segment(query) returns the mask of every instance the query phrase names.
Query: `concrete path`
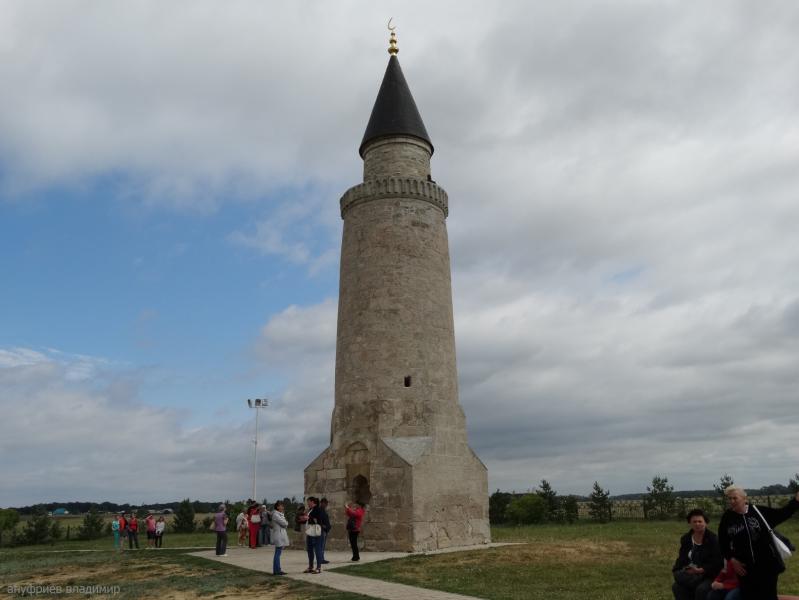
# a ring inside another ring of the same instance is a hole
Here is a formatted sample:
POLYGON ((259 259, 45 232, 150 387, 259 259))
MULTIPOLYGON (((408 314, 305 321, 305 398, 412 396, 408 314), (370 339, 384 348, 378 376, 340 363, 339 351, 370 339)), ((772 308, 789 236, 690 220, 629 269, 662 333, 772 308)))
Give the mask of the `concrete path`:
MULTIPOLYGON (((306 551, 289 548, 283 552, 281 559, 282 568, 289 578, 335 589, 387 600, 479 600, 474 597, 423 588, 334 572, 333 569, 353 564, 350 560, 351 553, 342 551, 326 551, 326 558, 330 561, 321 574, 302 574, 308 565, 306 551)), ((227 557, 217 557, 214 551, 195 552, 191 555, 271 574, 272 568, 273 548, 269 547, 252 550, 248 548, 229 547, 227 557)), ((361 563, 367 563, 411 556, 408 552, 361 552, 361 563)), ((433 551, 425 554, 434 554, 483 549, 502 546, 508 544, 490 544, 433 551)))

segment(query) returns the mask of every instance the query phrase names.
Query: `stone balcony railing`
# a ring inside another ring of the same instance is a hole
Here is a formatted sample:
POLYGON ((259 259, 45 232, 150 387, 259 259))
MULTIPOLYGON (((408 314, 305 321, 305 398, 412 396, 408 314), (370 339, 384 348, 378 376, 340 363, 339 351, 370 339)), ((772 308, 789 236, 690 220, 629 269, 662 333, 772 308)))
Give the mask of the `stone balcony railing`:
POLYGON ((448 197, 446 192, 434 182, 411 177, 388 177, 384 178, 373 179, 354 186, 345 192, 340 201, 342 219, 348 210, 359 204, 377 199, 396 198, 416 199, 428 202, 441 209, 446 217, 448 213, 448 197))

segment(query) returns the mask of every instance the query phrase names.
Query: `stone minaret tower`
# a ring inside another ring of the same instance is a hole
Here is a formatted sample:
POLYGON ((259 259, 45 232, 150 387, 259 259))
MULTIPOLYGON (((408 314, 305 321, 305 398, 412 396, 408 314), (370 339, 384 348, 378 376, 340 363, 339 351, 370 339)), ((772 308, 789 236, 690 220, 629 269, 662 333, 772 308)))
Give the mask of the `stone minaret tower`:
POLYGON ((359 150, 364 162, 364 182, 349 189, 339 201, 344 224, 341 256, 334 403, 330 446, 305 469, 305 495, 327 496, 334 527, 327 543, 338 546, 345 540, 343 505, 351 499, 367 504, 363 541, 367 549, 417 551, 489 542, 487 469, 467 444, 464 413, 459 405, 447 231, 448 196, 431 178, 430 165, 433 146, 398 63, 396 37, 392 31, 389 62, 359 150))

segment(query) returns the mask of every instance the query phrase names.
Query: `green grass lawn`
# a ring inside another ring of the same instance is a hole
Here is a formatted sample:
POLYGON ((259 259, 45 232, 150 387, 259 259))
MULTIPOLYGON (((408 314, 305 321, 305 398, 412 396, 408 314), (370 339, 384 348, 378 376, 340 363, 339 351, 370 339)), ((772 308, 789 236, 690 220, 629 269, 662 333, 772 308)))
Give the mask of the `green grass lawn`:
MULTIPOLYGON (((669 600, 673 598, 670 588, 672 582, 671 567, 677 555, 680 535, 689 529, 684 522, 614 522, 604 525, 587 523, 567 526, 494 527, 492 531, 494 542, 520 542, 524 545, 460 553, 413 557, 345 568, 343 572, 498 600, 523 600, 532 599, 573 600, 579 598, 614 600, 669 600)), ((780 578, 780 592, 799 594, 799 557, 780 578)), ((799 540, 799 518, 778 528, 793 540, 799 540)))
MULTIPOLYGON (((118 592, 106 594, 63 593, 57 597, 127 600, 139 600, 156 598, 160 600, 191 600, 197 598, 271 600, 369 600, 364 596, 339 592, 316 586, 293 581, 188 555, 191 550, 178 550, 118 552, 78 552, 93 549, 99 544, 94 542, 62 542, 55 546, 75 550, 71 552, 51 552, 49 546, 3 549, 0 553, 0 597, 22 597, 12 592, 12 585, 22 589, 27 585, 45 585, 59 586, 64 593, 68 586, 102 586, 109 590, 118 585, 118 592)), ((206 534, 198 534, 181 537, 175 534, 184 544, 198 546, 207 545, 206 534)), ((103 539, 99 545, 106 549, 110 546, 110 539, 103 539)))
MULTIPOLYGON (((670 600, 671 566, 677 554, 680 535, 688 530, 685 523, 635 521, 602 525, 587 523, 565 526, 494 527, 492 531, 495 542, 516 542, 522 545, 475 551, 426 556, 417 556, 343 568, 339 572, 466 594, 493 600, 572 600, 583 597, 602 600, 670 600)), ((165 550, 157 552, 77 552, 83 549, 108 550, 112 547, 111 537, 89 542, 61 541, 53 545, 0 549, 0 590, 5 594, 9 585, 29 583, 67 585, 120 585, 120 593, 111 597, 119 600, 153 598, 168 600, 182 598, 247 598, 295 600, 356 600, 364 597, 285 580, 187 555, 190 550, 168 550, 179 547, 212 547, 214 539, 213 533, 169 534, 165 539, 165 550), (73 550, 73 552, 42 552, 43 550, 73 550)), ((780 592, 799 594, 799 557, 791 559, 780 581, 780 592)), ((780 530, 795 541, 799 541, 799 518, 780 526, 780 530)))

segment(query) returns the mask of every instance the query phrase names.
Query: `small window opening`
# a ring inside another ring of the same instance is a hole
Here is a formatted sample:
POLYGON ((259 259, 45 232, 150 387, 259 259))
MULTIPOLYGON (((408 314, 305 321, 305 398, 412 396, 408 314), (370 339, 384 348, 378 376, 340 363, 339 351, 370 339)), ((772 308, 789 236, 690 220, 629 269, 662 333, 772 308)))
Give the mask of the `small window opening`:
POLYGON ((404 377, 404 387, 411 387, 412 379, 410 375, 404 377))

